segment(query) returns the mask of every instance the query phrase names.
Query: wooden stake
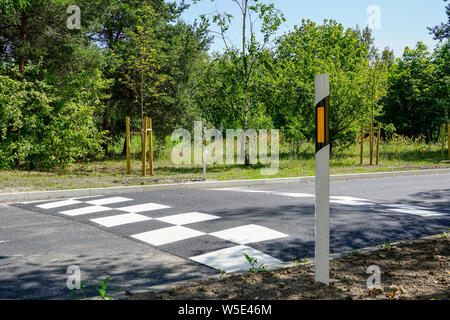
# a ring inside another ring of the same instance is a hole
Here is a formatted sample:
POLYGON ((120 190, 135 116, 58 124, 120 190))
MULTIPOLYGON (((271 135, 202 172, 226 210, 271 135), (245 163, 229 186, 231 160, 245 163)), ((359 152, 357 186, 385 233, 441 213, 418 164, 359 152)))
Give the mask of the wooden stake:
POLYGON ((376 165, 379 165, 379 158, 380 142, 381 128, 381 124, 382 123, 378 122, 378 128, 377 139, 376 156, 376 165))
POLYGON ((442 149, 441 151, 442 161, 446 160, 445 159, 445 127, 446 127, 445 123, 443 124, 442 125, 442 149))
POLYGON ((131 173, 130 156, 130 118, 128 117, 126 117, 126 152, 127 170, 127 174, 129 174, 131 173))
POLYGON ((146 175, 146 146, 147 128, 147 116, 144 117, 142 132, 142 176, 145 177, 146 175))
POLYGON ((152 119, 150 118, 148 118, 148 130, 149 148, 149 156, 150 174, 152 176, 154 176, 153 162, 153 158, 152 141, 152 119))
POLYGON ((363 159, 364 143, 364 124, 362 124, 361 127, 361 137, 360 144, 361 142, 360 155, 360 165, 364 164, 363 163, 363 159))
POLYGON ((450 160, 450 123, 447 123, 448 135, 448 160, 450 160))
POLYGON ((371 123, 370 126, 370 165, 374 164, 373 163, 373 123, 371 123))

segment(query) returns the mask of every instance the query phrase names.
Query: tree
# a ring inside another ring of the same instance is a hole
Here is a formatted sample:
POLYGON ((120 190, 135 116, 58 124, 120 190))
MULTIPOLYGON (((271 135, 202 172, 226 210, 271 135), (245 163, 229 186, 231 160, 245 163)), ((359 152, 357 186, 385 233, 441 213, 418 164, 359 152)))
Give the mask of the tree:
MULTIPOLYGON (((255 66, 260 56, 281 24, 285 19, 283 13, 275 8, 274 4, 265 4, 258 0, 231 0, 240 10, 242 22, 242 40, 240 48, 234 45, 229 39, 227 35, 233 16, 227 12, 217 12, 213 16, 213 21, 220 30, 214 32, 220 35, 226 48, 225 52, 221 57, 223 58, 222 63, 219 68, 230 71, 236 79, 232 87, 227 90, 232 96, 229 98, 232 108, 236 110, 236 103, 239 104, 240 113, 242 124, 242 128, 245 133, 248 128, 249 116, 250 108, 256 104, 251 99, 251 90, 253 89, 255 66), (262 41, 258 41, 258 36, 255 30, 255 23, 254 14, 261 20, 260 33, 262 41), (230 67, 235 69, 231 71, 230 67)), ((245 156, 245 165, 249 165, 249 156, 246 150, 247 141, 243 138, 242 143, 242 152, 245 156)), ((206 19, 204 15, 202 19, 206 19)))
POLYGON ((39 168, 64 167, 76 160, 92 157, 100 157, 103 153, 99 146, 105 139, 105 132, 97 129, 97 118, 103 107, 103 101, 108 97, 104 94, 109 84, 102 76, 101 70, 104 65, 104 55, 89 44, 82 30, 69 30, 66 26, 68 0, 24 0, 16 1, 0 0, 0 43, 0 74, 1 80, 0 97, 2 109, 0 112, 2 137, 0 139, 0 152, 4 157, 1 162, 2 167, 25 166, 29 168, 39 168))
POLYGON ((314 103, 314 78, 316 74, 326 73, 330 75, 330 137, 333 150, 337 147, 345 147, 354 142, 362 121, 369 121, 372 107, 370 91, 366 90, 370 87, 369 58, 369 51, 370 45, 367 35, 356 29, 345 28, 334 20, 325 20, 322 26, 308 20, 303 20, 301 26, 295 26, 294 30, 279 38, 273 60, 267 59, 265 78, 260 80, 266 84, 261 86, 268 105, 268 113, 272 115, 275 126, 281 129, 288 141, 296 142, 313 138, 315 134, 314 103))
MULTIPOLYGON (((93 22, 87 35, 91 43, 99 47, 109 57, 107 66, 104 70, 105 77, 114 81, 110 89, 111 96, 101 117, 101 125, 104 130, 110 131, 113 139, 123 139, 124 127, 124 119, 127 115, 133 119, 139 119, 142 115, 140 107, 136 107, 136 93, 120 79, 126 80, 125 72, 128 65, 133 64, 132 56, 138 57, 139 53, 135 46, 135 42, 130 36, 130 32, 136 32, 142 16, 138 11, 144 6, 150 7, 155 13, 152 24, 153 31, 147 41, 143 36, 142 40, 155 43, 159 47, 157 55, 163 57, 160 66, 158 73, 165 76, 167 80, 159 84, 157 91, 165 93, 148 96, 145 103, 152 108, 144 107, 146 112, 153 120, 153 126, 155 134, 158 138, 163 138, 179 125, 187 126, 194 117, 194 104, 191 92, 198 61, 206 51, 209 42, 209 38, 205 26, 201 23, 187 24, 181 20, 180 15, 188 6, 183 2, 179 4, 160 0, 98 0, 87 4, 82 8, 83 16, 88 15, 88 20, 92 15, 93 22), (118 61, 123 64, 121 68, 116 65, 118 61)), ((135 121, 132 125, 140 126, 140 121, 135 121)))
POLYGON ((383 52, 381 56, 378 51, 378 50, 373 47, 369 56, 368 79, 367 85, 368 101, 371 107, 370 116, 370 163, 372 166, 373 158, 374 134, 373 132, 375 115, 381 111, 382 107, 378 102, 387 94, 387 82, 389 63, 391 62, 384 60, 389 58, 393 53, 386 49, 383 52))
POLYGON ((422 136, 428 141, 439 138, 440 125, 448 119, 449 109, 449 61, 448 42, 438 47, 434 53, 430 54, 426 45, 419 41, 414 49, 406 47, 402 56, 394 65, 388 79, 389 87, 387 96, 383 99, 384 109, 382 120, 386 123, 392 123, 399 134, 416 138, 422 136))
MULTIPOLYGON (((427 29, 431 32, 430 33, 434 35, 434 39, 442 42, 443 41, 450 39, 450 5, 449 3, 446 7, 446 12, 448 20, 446 24, 445 23, 441 23, 441 24, 427 29)), ((446 2, 449 0, 443 0, 446 2)))
POLYGON ((161 90, 161 84, 167 80, 167 76, 160 73, 165 58, 162 52, 161 44, 154 38, 155 30, 155 23, 158 21, 156 12, 149 5, 145 5, 137 10, 138 19, 136 24, 132 29, 127 31, 127 35, 130 40, 129 44, 131 52, 130 58, 124 61, 119 59, 119 68, 122 68, 124 79, 119 79, 131 89, 134 93, 136 102, 139 104, 141 117, 141 126, 144 127, 144 118, 145 108, 148 104, 149 98, 164 94, 161 90))

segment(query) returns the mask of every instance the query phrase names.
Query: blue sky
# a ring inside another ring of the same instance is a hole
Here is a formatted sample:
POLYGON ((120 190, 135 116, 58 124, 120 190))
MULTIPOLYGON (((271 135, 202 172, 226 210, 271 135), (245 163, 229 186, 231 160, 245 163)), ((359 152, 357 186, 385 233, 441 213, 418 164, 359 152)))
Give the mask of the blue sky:
MULTIPOLYGON (((320 24, 325 19, 335 19, 346 27, 354 27, 358 24, 361 28, 366 26, 371 14, 367 13, 368 8, 373 5, 380 8, 380 28, 373 31, 377 46, 381 49, 387 46, 394 50, 396 56, 401 56, 405 46, 414 47, 418 41, 422 41, 432 48, 437 44, 429 33, 427 28, 447 21, 445 10, 446 3, 442 0, 307 0, 261 0, 267 3, 271 2, 284 13, 287 20, 280 29, 279 35, 293 29, 294 25, 300 24, 302 19, 310 19, 320 24)), ((237 6, 230 0, 217 0, 213 2, 209 0, 203 0, 199 4, 193 5, 183 14, 183 19, 191 23, 201 14, 214 13, 216 9, 222 12, 226 10, 235 16, 235 22, 229 31, 229 35, 235 45, 238 45, 241 37, 241 26, 237 6)), ((216 39, 211 47, 211 51, 222 51, 224 46, 221 39, 216 39)), ((191 0, 185 0, 188 4, 191 0)))

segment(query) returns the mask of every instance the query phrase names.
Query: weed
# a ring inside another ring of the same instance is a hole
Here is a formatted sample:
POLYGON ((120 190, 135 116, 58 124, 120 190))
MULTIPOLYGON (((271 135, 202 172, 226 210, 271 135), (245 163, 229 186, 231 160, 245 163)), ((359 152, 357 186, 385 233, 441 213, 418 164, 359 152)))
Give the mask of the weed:
MULTIPOLYGON (((87 299, 86 286, 86 282, 82 281, 80 284, 80 289, 82 294, 82 298, 85 300, 87 299)), ((71 295, 71 299, 74 300, 79 300, 81 299, 77 297, 77 290, 75 289, 73 289, 71 295)))
POLYGON ((385 250, 386 251, 390 249, 391 247, 391 243, 389 242, 387 242, 385 243, 381 245, 380 244, 380 248, 385 250))
POLYGON ((109 296, 109 297, 106 296, 108 292, 108 289, 119 290, 121 290, 117 287, 108 287, 108 283, 111 279, 108 275, 103 281, 99 280, 97 280, 101 285, 101 287, 96 287, 96 288, 100 295, 101 300, 106 300, 107 297, 109 301, 113 299, 109 296))
MULTIPOLYGON (((100 287, 94 286, 97 290, 100 296, 101 301, 102 300, 106 300, 106 298, 108 298, 108 300, 112 300, 111 296, 107 297, 108 290, 120 290, 120 288, 116 287, 110 287, 109 288, 108 283, 111 279, 108 275, 103 281, 99 280, 97 280, 101 285, 100 287)), ((87 300, 87 295, 86 290, 87 286, 87 282, 81 282, 80 284, 80 288, 82 296, 81 298, 77 297, 77 290, 73 289, 71 293, 71 299, 74 300, 81 300, 79 299, 87 300)))
POLYGON ((226 270, 223 270, 219 268, 218 271, 220 275, 220 279, 222 279, 222 277, 226 274, 226 270))
POLYGON ((260 272, 267 272, 266 268, 263 264, 257 265, 258 261, 256 258, 249 257, 248 255, 244 253, 244 255, 250 266, 249 270, 250 274, 252 274, 260 272))

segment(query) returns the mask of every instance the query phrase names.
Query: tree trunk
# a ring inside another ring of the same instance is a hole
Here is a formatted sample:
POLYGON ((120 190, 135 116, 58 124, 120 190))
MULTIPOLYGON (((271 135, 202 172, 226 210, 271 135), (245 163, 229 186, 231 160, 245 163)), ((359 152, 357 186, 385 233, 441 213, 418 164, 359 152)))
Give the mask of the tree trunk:
MULTIPOLYGON (((21 16, 20 35, 20 39, 24 42, 25 42, 27 35, 27 31, 28 17, 27 15, 23 10, 21 16)), ((18 61, 19 71, 22 72, 24 71, 25 65, 25 58, 22 54, 22 56, 18 57, 18 61)))

